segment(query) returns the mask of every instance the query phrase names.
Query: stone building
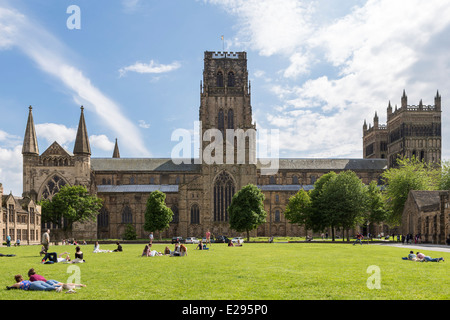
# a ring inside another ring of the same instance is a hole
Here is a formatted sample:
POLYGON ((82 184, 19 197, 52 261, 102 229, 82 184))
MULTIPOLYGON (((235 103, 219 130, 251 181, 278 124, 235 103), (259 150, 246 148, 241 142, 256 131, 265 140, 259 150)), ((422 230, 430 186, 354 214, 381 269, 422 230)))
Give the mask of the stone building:
POLYGON ((40 206, 36 205, 35 201, 29 198, 25 198, 14 196, 10 193, 9 195, 3 194, 3 187, 0 182, 0 229, 2 242, 5 242, 8 235, 11 237, 11 245, 15 243, 19 239, 21 244, 39 244, 41 239, 41 210, 40 206))
POLYGON ((421 241, 436 244, 445 244, 450 234, 449 219, 450 219, 449 196, 449 191, 410 191, 404 209, 402 217, 402 233, 404 234, 421 235, 421 241))
MULTIPOLYGON (((339 172, 352 169, 367 184, 374 180, 378 180, 388 164, 386 159, 277 159, 277 170, 270 172, 267 168, 267 159, 256 159, 254 133, 257 127, 252 118, 251 89, 248 76, 246 52, 204 52, 203 78, 200 90, 199 123, 198 131, 203 139, 198 145, 199 157, 194 159, 146 158, 121 158, 118 140, 111 158, 100 158, 92 157, 82 108, 73 152, 65 151, 56 141, 40 155, 30 107, 23 149, 23 195, 37 201, 50 198, 64 185, 83 185, 103 199, 104 205, 95 223, 74 226, 73 238, 82 239, 122 238, 128 224, 133 225, 139 238, 148 238, 148 233, 143 229, 146 201, 151 191, 160 190, 166 194, 166 203, 174 213, 170 228, 162 234, 163 237, 180 236, 203 236, 208 229, 215 235, 237 235, 229 228, 227 208, 234 193, 249 183, 257 185, 265 195, 264 207, 268 214, 267 223, 252 231, 251 236, 305 236, 303 229, 286 221, 283 213, 290 197, 302 188, 311 189, 315 181, 322 175, 331 171, 339 172)), ((44 223, 45 228, 52 227, 44 223)))
POLYGON ((415 157, 420 160, 430 163, 439 163, 441 159, 441 97, 438 91, 435 97, 434 105, 423 105, 422 99, 417 106, 412 106, 408 105, 408 99, 404 90, 401 99, 401 106, 393 111, 390 101, 387 108, 387 123, 381 126, 376 112, 373 121, 373 126, 369 125, 364 120, 363 131, 363 158, 368 159, 382 158, 387 159, 389 167, 395 166, 397 157, 415 157))

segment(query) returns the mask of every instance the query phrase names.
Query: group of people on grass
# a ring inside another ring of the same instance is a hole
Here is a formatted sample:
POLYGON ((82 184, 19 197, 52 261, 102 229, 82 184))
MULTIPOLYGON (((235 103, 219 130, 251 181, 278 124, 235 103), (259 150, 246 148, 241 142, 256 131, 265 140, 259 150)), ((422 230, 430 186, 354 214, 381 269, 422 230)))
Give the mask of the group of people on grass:
POLYGON ((418 251, 415 255, 413 251, 410 251, 410 252, 407 257, 404 257, 401 259, 406 260, 422 262, 434 262, 445 261, 443 257, 437 258, 431 258, 431 257, 419 252, 418 251))
POLYGON ((187 247, 183 244, 181 244, 177 242, 173 251, 170 250, 168 246, 166 246, 164 252, 159 252, 155 250, 152 250, 152 243, 149 243, 149 244, 145 246, 141 256, 147 257, 162 256, 166 255, 167 256, 187 256, 187 247))

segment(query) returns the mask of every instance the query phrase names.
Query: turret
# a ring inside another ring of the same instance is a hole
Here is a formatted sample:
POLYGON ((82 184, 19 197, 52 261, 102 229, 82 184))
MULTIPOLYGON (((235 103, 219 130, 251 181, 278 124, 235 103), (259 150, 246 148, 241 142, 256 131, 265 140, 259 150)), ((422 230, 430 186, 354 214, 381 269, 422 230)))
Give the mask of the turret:
POLYGON ((74 156, 75 155, 91 155, 91 153, 88 135, 85 122, 84 113, 84 108, 85 107, 81 106, 81 112, 78 129, 75 143, 73 151, 74 156))
POLYGON ((33 168, 39 165, 39 151, 36 133, 33 118, 32 112, 32 108, 33 107, 29 106, 29 111, 23 144, 22 148, 23 162, 23 190, 22 197, 29 197, 36 201, 37 190, 32 187, 32 174, 33 168))
POLYGON ((378 112, 375 112, 374 121, 374 126, 375 130, 379 128, 379 119, 377 113, 378 112))
POLYGON ((113 152, 113 156, 111 157, 116 158, 120 158, 120 154, 118 146, 117 138, 116 137, 114 150, 113 152))
POLYGON ((39 155, 39 152, 37 138, 36 134, 35 129, 32 112, 32 108, 33 107, 29 106, 29 112, 28 119, 25 132, 24 140, 22 150, 22 154, 25 155, 39 155))
POLYGON ((392 115, 392 108, 390 100, 387 108, 387 121, 389 121, 392 115))
POLYGON ((438 90, 435 98, 435 105, 436 111, 441 111, 441 97, 439 93, 439 92, 438 90))
POLYGON ((401 100, 401 108, 405 108, 406 110, 407 106, 407 97, 405 91, 406 90, 403 90, 403 94, 401 100))
POLYGON ((74 156, 75 174, 76 178, 75 183, 77 185, 82 185, 86 186, 86 187, 90 185, 90 174, 91 176, 90 159, 91 153, 89 141, 88 134, 85 122, 84 113, 84 108, 85 107, 81 106, 81 112, 78 129, 74 146, 73 152, 74 156))

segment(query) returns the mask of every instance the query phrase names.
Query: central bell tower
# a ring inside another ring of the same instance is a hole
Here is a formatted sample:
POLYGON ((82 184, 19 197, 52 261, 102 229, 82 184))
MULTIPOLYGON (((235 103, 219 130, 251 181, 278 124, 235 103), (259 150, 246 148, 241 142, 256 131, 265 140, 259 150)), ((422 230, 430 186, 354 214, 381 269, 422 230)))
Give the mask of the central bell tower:
POLYGON ((248 79, 247 60, 247 52, 215 52, 205 51, 204 56, 203 80, 201 86, 199 117, 201 127, 199 131, 201 135, 200 151, 202 160, 203 196, 203 217, 205 225, 210 225, 212 234, 230 234, 227 209, 234 193, 238 191, 244 186, 251 183, 256 185, 257 181, 256 160, 256 125, 252 123, 252 114, 250 84, 248 79))

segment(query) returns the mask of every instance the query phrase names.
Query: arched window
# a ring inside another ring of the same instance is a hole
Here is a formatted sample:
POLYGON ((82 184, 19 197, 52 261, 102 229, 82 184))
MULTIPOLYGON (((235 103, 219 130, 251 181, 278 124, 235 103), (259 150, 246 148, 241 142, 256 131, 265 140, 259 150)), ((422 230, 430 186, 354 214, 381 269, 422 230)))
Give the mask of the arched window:
POLYGON ((97 218, 97 222, 98 228, 105 228, 109 226, 109 214, 108 210, 104 207, 102 207, 97 218))
POLYGON ((194 204, 191 208, 191 224, 199 224, 200 222, 200 212, 199 208, 197 204, 194 204))
POLYGON ((222 131, 223 131, 224 127, 224 113, 222 109, 220 111, 219 109, 218 118, 218 129, 222 131))
POLYGON ((171 208, 171 209, 173 213, 173 217, 171 223, 178 223, 179 221, 179 214, 178 207, 175 205, 174 204, 171 208))
POLYGON ((274 176, 270 176, 269 180, 269 184, 274 185, 276 184, 276 178, 274 176))
POLYGON ((234 129, 234 113, 232 109, 229 109, 228 111, 228 115, 227 119, 228 123, 228 129, 234 129))
POLYGON ((123 208, 122 213, 122 223, 132 223, 133 221, 132 213, 131 208, 127 205, 123 208))
POLYGON ((220 222, 221 221, 228 221, 228 213, 227 209, 231 203, 231 199, 235 192, 235 188, 234 183, 231 177, 227 172, 223 171, 217 177, 214 184, 214 221, 220 222))
POLYGON ((281 211, 277 210, 275 212, 274 222, 280 222, 281 220, 280 212, 281 211))
POLYGON ((297 185, 299 184, 299 181, 297 176, 293 176, 292 179, 292 184, 297 185))
POLYGON ((223 79, 223 74, 220 70, 217 74, 217 87, 222 87, 224 86, 223 79))
POLYGON ((231 70, 228 74, 228 87, 234 87, 235 85, 235 77, 233 72, 231 70))
POLYGON ((42 193, 42 199, 52 199, 53 196, 58 192, 59 192, 60 188, 67 184, 66 183, 62 178, 61 179, 58 175, 54 175, 46 184, 42 193))

